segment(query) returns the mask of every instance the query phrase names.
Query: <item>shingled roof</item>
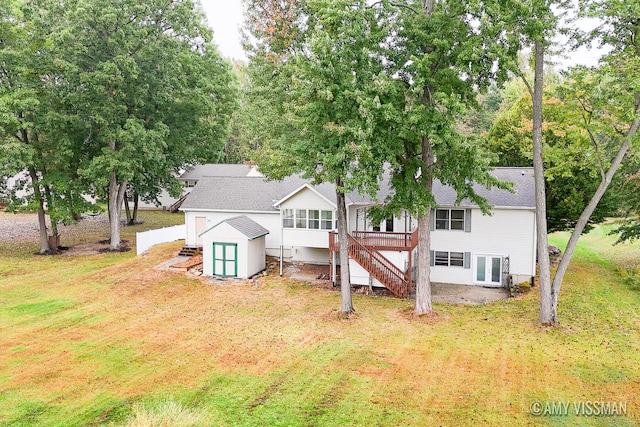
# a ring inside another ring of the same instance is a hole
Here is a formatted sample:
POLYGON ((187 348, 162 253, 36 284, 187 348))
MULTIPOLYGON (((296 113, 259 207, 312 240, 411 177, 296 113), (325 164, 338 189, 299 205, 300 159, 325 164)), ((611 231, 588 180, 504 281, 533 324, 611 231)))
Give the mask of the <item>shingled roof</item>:
POLYGON ((251 240, 264 236, 270 233, 267 229, 262 226, 251 219, 244 215, 240 215, 235 217, 224 220, 200 234, 202 235, 217 227, 222 223, 226 223, 234 228, 251 240))
MULTIPOLYGON (((296 176, 290 176, 281 181, 270 181, 262 177, 206 177, 201 179, 182 205, 181 210, 207 210, 239 212, 245 211, 258 212, 278 212, 274 204, 307 184, 311 185, 309 181, 296 176)), ((495 188, 488 189, 480 185, 476 185, 475 190, 481 196, 486 198, 491 205, 498 207, 535 208, 535 192, 532 168, 509 168, 495 168, 491 174, 500 180, 513 183, 513 192, 495 188)), ((353 192, 347 195, 347 204, 365 205, 382 201, 394 191, 386 180, 381 183, 376 200, 368 196, 353 192)), ((456 193, 454 189, 435 180, 433 192, 439 206, 454 206, 456 201, 456 193)), ((335 187, 327 182, 312 187, 334 204, 336 204, 335 187)), ((458 206, 471 207, 476 206, 470 200, 463 200, 458 206)))
POLYGON ((183 173, 178 179, 181 180, 198 180, 204 177, 220 177, 227 176, 225 177, 235 176, 240 177, 247 176, 251 170, 251 166, 246 164, 201 164, 193 166, 193 168, 183 173))

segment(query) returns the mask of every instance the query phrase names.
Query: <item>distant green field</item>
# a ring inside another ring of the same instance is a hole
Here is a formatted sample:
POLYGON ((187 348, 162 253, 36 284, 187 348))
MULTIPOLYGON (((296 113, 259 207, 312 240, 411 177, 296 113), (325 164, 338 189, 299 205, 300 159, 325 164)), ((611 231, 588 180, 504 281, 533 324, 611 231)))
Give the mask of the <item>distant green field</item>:
MULTIPOLYGON (((0 426, 489 426, 631 426, 640 424, 640 290, 634 286, 632 260, 640 258, 640 245, 611 246, 613 239, 600 226, 582 240, 561 291, 559 313, 561 325, 553 328, 538 325, 538 288, 509 300, 481 306, 434 304, 438 315, 420 319, 411 315, 411 300, 353 295, 357 313, 346 320, 338 315, 339 293, 270 274, 256 283, 233 281, 221 285, 183 274, 152 269, 179 249, 180 242, 158 246, 139 258, 134 252, 71 257, 31 255, 30 246, 22 251, 0 245, 0 426), (575 410, 594 406, 594 402, 615 403, 619 413, 603 417, 575 410), (557 411, 533 416, 538 404, 557 411), (567 414, 556 409, 567 403, 567 414)), ((154 213, 137 230, 165 225, 179 217, 154 213)), ((562 247, 567 235, 555 234, 551 242, 562 247)), ((132 239, 136 227, 123 229, 126 239, 132 239)), ((92 239, 105 237, 97 230, 92 239)))

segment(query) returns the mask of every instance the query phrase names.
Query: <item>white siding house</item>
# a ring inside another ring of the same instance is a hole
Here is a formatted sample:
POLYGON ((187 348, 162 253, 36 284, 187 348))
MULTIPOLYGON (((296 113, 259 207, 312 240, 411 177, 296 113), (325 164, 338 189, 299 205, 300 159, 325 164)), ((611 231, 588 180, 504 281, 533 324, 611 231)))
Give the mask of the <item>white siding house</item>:
MULTIPOLYGON (((431 280, 435 282, 488 286, 505 286, 505 276, 517 282, 533 279, 536 264, 535 205, 533 173, 531 168, 496 168, 492 174, 500 180, 513 183, 513 191, 477 186, 476 192, 487 199, 493 207, 491 215, 483 215, 479 208, 467 200, 457 203, 456 191, 435 181, 433 193, 439 206, 432 210, 431 280)), ((309 263, 326 264, 336 260, 331 254, 336 250, 336 236, 328 233, 336 229, 336 202, 334 185, 329 184, 313 185, 296 175, 280 181, 269 181, 262 177, 202 177, 181 208, 185 213, 188 246, 203 246, 202 232, 227 219, 239 215, 244 215, 270 232, 265 239, 265 251, 267 255, 280 256, 281 250, 285 259, 309 263)), ((381 275, 371 263, 391 263, 396 275, 410 281, 414 268, 417 220, 405 212, 374 225, 366 215, 367 208, 388 196, 391 190, 385 182, 376 199, 354 193, 347 194, 347 217, 349 232, 359 245, 369 246, 358 255, 350 252, 351 282, 355 284, 381 286, 381 275), (396 243, 386 244, 384 239, 391 239, 396 243)))

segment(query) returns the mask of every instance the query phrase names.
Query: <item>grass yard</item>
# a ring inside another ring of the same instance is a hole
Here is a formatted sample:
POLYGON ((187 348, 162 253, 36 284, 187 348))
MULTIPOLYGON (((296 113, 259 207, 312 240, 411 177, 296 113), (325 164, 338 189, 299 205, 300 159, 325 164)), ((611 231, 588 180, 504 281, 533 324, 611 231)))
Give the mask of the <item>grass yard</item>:
MULTIPOLYGON (((338 315, 340 294, 270 274, 258 283, 232 282, 220 286, 179 273, 153 270, 154 266, 175 254, 181 243, 161 245, 140 258, 132 252, 78 257, 30 255, 37 246, 0 245, 0 426, 486 426, 631 426, 640 424, 640 294, 630 260, 640 259, 640 244, 612 247, 604 226, 584 237, 561 292, 559 312, 562 326, 551 328, 538 325, 538 288, 516 298, 483 306, 436 304, 437 316, 419 319, 411 315, 411 300, 353 295, 357 314, 346 319, 338 315), (533 417, 530 409, 533 402, 624 402, 627 416, 576 416, 572 407, 567 415, 533 417)), ((144 225, 123 229, 124 238, 133 242, 133 231, 167 225, 177 217, 143 213, 144 225)), ((553 235, 552 242, 562 247, 567 235, 553 235)), ((104 239, 108 233, 97 230, 91 239, 104 239)))

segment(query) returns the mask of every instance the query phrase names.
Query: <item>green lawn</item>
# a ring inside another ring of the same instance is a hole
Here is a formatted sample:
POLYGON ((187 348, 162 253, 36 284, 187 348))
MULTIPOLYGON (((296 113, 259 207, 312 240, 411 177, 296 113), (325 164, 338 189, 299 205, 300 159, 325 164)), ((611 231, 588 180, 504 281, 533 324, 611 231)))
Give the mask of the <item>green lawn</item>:
MULTIPOLYGON (((436 304, 437 315, 427 318, 412 317, 410 300, 353 295, 357 314, 346 319, 338 315, 340 294, 270 274, 258 283, 234 282, 218 286, 183 274, 158 271, 152 268, 176 252, 180 243, 161 245, 140 258, 133 252, 79 257, 44 257, 0 247, 0 426, 79 426, 83 425, 182 426, 481 426, 485 425, 630 426, 640 424, 640 295, 627 262, 640 256, 639 244, 611 247, 612 240, 600 226, 582 241, 562 288, 559 311, 561 326, 544 328, 537 323, 538 288, 512 299, 483 306, 436 304), (601 417, 568 415, 535 417, 529 412, 533 402, 624 402, 627 416, 601 417)), ((148 219, 137 231, 153 224, 175 220, 160 216, 148 219)), ((566 234, 552 235, 552 243, 563 246, 566 234)), ((135 229, 124 229, 125 237, 131 239, 135 229)))

